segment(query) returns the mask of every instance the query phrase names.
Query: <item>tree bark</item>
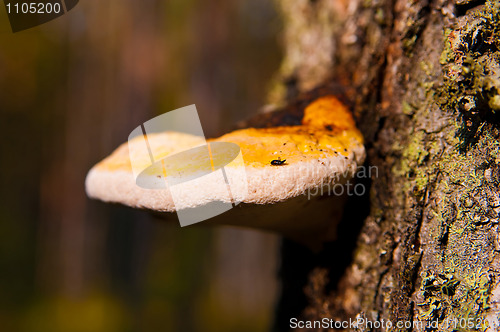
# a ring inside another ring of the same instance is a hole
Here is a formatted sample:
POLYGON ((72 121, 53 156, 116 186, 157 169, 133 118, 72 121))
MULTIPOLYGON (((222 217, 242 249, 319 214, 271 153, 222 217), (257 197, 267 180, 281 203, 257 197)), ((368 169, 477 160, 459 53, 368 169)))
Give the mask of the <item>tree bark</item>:
MULTIPOLYGON (((284 23, 285 55, 281 71, 281 83, 272 89, 271 100, 289 103, 315 88, 308 96, 316 96, 341 83, 366 142, 368 164, 377 168, 370 178, 360 179, 370 190, 367 196, 351 198, 339 229, 339 240, 330 244, 319 254, 314 254, 292 244, 284 243, 281 273, 284 285, 282 299, 279 305, 275 330, 288 331, 291 317, 312 321, 326 318, 340 321, 363 318, 375 323, 387 322, 384 327, 351 326, 344 330, 375 331, 475 330, 500 331, 500 250, 498 226, 500 214, 500 144, 499 140, 500 100, 500 5, 498 1, 446 0, 300 0, 294 1, 278 0, 284 23)), ((305 330, 329 330, 324 327, 305 330)))

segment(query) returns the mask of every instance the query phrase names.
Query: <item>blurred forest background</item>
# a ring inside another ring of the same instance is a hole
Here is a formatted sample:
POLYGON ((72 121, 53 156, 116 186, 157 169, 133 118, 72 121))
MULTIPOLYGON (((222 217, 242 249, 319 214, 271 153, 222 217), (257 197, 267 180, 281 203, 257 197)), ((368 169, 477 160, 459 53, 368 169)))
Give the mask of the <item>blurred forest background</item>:
POLYGON ((137 125, 164 112, 196 103, 206 136, 215 136, 257 111, 265 102, 266 92, 280 62, 280 21, 271 0, 128 0, 112 1, 82 0, 71 12, 44 25, 14 34, 10 31, 4 6, 0 6, 0 138, 1 142, 0 257, 0 331, 42 332, 187 331, 267 331, 271 325, 275 301, 279 290, 276 280, 279 240, 271 235, 233 229, 181 228, 178 224, 155 220, 148 213, 88 200, 84 191, 84 180, 88 169, 127 139, 128 135, 137 125))

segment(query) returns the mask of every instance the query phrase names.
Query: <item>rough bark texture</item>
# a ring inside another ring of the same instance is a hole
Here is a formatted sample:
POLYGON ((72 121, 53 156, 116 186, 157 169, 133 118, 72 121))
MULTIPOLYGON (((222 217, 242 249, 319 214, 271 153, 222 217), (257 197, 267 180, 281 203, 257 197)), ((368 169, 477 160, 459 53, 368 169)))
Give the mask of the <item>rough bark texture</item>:
POLYGON ((305 320, 364 318, 373 321, 391 321, 393 328, 368 329, 361 326, 356 330, 438 331, 475 330, 500 331, 500 243, 498 226, 500 214, 500 143, 499 139, 500 87, 500 6, 498 1, 442 0, 296 0, 277 0, 285 22, 285 57, 282 69, 282 84, 275 87, 270 95, 273 101, 291 100, 314 87, 321 87, 312 94, 319 94, 337 81, 344 86, 360 128, 365 136, 368 155, 367 164, 377 166, 378 172, 364 183, 371 188, 369 197, 354 197, 347 207, 338 242, 328 245, 321 254, 313 254, 288 243, 284 245, 282 275, 284 283, 283 297, 279 307, 276 330, 288 331, 289 319, 298 315, 305 320), (417 321, 424 325, 396 327, 397 322, 417 321), (297 304, 302 295, 303 305, 297 304))

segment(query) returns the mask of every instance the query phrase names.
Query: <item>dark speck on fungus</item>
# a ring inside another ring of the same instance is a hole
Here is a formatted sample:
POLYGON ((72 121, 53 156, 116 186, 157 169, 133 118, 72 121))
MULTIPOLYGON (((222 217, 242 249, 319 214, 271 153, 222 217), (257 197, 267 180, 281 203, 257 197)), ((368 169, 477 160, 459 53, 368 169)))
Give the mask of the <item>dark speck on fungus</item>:
POLYGON ((273 160, 271 161, 271 165, 276 166, 281 166, 286 164, 286 159, 282 160, 281 159, 279 156, 277 160, 273 160))

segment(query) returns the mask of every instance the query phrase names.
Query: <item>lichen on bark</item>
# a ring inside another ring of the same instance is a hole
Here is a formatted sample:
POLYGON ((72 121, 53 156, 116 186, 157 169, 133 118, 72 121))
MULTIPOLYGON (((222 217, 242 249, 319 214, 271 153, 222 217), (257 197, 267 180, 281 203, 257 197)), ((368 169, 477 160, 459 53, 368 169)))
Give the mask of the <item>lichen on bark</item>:
MULTIPOLYGON (((327 262, 335 260, 332 253, 323 253, 316 269, 312 269, 305 292, 309 297, 309 305, 303 312, 303 317, 310 319, 332 318, 339 319, 355 318, 358 314, 371 320, 416 321, 427 324, 436 322, 438 331, 453 331, 455 319, 469 319, 476 323, 472 328, 460 326, 457 330, 499 330, 500 300, 500 249, 498 228, 500 215, 500 144, 499 140, 500 60, 500 3, 496 1, 477 2, 388 0, 343 2, 335 1, 343 10, 342 15, 330 15, 336 22, 317 21, 306 26, 332 35, 335 47, 314 49, 323 60, 329 51, 331 62, 322 62, 321 84, 328 85, 331 76, 345 85, 346 92, 367 142, 368 164, 379 167, 379 176, 372 179, 368 207, 369 211, 357 236, 350 263, 340 271, 327 262)), ((289 98, 310 85, 301 83, 315 74, 304 51, 300 58, 284 76, 301 72, 285 85, 289 98)), ((288 34, 296 34, 299 41, 303 29, 293 24, 286 27, 288 34)), ((324 7, 327 1, 316 0, 302 6, 331 9, 335 6, 324 7)), ((299 42, 285 49, 300 53, 303 45, 299 42)), ((346 222, 353 222, 357 215, 346 210, 346 222)), ((426 330, 420 326, 392 330, 426 330)), ((298 16, 305 15, 313 20, 308 11, 294 12, 298 16)), ((283 7, 289 2, 281 1, 283 7)))

